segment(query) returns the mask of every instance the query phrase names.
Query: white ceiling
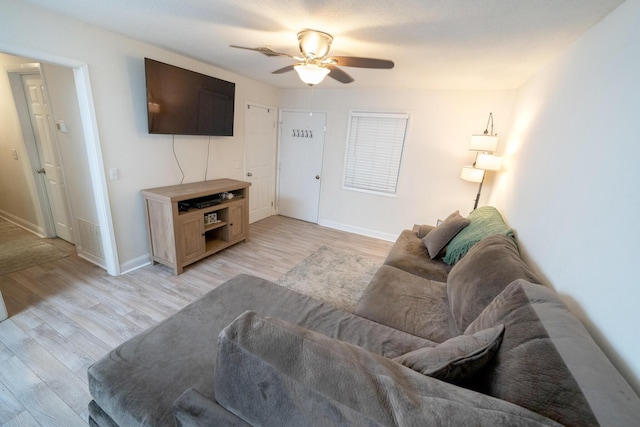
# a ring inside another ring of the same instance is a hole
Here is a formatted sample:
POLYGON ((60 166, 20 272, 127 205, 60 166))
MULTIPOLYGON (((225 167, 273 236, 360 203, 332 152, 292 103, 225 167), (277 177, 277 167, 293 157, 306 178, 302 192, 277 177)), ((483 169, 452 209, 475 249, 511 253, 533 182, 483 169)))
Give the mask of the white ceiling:
MULTIPOLYGON (((373 70, 354 68, 342 68, 357 80, 347 87, 360 88, 371 87, 445 89, 510 89, 519 87, 554 57, 624 1, 616 0, 324 0, 24 0, 34 4, 103 28, 183 54, 251 78, 284 88, 304 87, 294 72, 274 76, 270 72, 295 62, 287 57, 267 57, 257 52, 229 48, 230 44, 252 47, 268 46, 277 51, 298 54, 296 33, 302 29, 309 28, 324 31, 334 35, 331 55, 374 57, 393 60, 397 66, 391 70, 373 70)), ((317 87, 336 88, 344 86, 328 78, 317 87)))

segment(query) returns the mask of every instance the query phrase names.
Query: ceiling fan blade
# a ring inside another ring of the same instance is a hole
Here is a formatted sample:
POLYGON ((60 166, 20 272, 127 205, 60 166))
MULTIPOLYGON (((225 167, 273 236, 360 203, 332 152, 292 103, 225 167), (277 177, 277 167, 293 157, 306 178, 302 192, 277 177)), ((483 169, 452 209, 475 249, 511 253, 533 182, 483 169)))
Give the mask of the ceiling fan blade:
POLYGON ((234 45, 229 45, 230 47, 235 48, 248 50, 255 51, 259 52, 269 57, 282 56, 284 56, 292 58, 296 58, 296 57, 286 53, 283 53, 274 51, 268 47, 264 46, 263 47, 253 48, 234 45))
POLYGON ((328 76, 342 83, 347 84, 352 82, 356 80, 355 79, 347 73, 343 71, 334 65, 326 65, 328 66, 326 67, 330 69, 330 74, 329 72, 328 76))
POLYGON ((294 69, 294 66, 299 64, 293 64, 295 65, 290 65, 279 69, 272 72, 272 74, 280 74, 295 70, 294 69))
POLYGON ((327 59, 331 60, 336 61, 335 65, 354 67, 364 68, 387 69, 392 69, 394 66, 394 62, 390 60, 371 58, 356 57, 346 56, 333 56, 327 59))

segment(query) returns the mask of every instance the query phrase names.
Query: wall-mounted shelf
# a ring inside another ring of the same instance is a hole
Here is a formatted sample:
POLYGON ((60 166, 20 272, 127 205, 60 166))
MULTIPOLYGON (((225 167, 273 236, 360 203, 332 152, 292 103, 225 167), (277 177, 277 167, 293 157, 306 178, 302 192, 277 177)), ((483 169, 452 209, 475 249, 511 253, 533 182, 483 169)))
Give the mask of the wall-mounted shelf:
POLYGON ((145 203, 152 262, 158 262, 173 268, 176 274, 182 273, 185 266, 226 248, 241 241, 248 241, 249 236, 248 231, 248 194, 250 183, 229 179, 220 179, 208 181, 142 190, 145 203), (231 193, 235 196, 230 199, 223 199, 217 204, 201 208, 191 206, 187 208, 183 204, 198 200, 214 198, 223 193, 231 193), (212 213, 217 214, 217 222, 206 224, 205 216, 212 213))

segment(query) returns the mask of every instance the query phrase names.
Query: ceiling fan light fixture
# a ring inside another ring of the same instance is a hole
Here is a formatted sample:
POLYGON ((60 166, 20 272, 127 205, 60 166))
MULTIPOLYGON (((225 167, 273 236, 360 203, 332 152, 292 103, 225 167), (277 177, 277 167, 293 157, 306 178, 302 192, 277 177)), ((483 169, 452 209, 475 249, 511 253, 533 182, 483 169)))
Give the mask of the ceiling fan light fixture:
POLYGON ((321 83, 328 73, 329 75, 330 69, 313 64, 300 64, 295 66, 294 67, 295 71, 297 72, 301 80, 308 85, 312 86, 321 83))
POLYGON ((298 36, 299 47, 301 51, 306 58, 321 58, 327 55, 333 40, 333 37, 329 34, 324 32, 313 30, 303 30, 298 33, 297 38, 298 36))
POLYGON ((258 52, 270 57, 288 57, 297 61, 298 63, 283 67, 272 72, 272 74, 282 74, 295 69, 303 82, 311 86, 320 83, 327 75, 340 83, 347 84, 354 82, 354 78, 340 68, 344 66, 349 67, 376 69, 394 69, 394 63, 390 60, 364 57, 342 56, 328 57, 333 38, 330 34, 320 31, 308 29, 304 29, 297 34, 301 55, 296 56, 286 53, 275 51, 266 46, 256 48, 230 45, 230 47, 254 51, 258 52))

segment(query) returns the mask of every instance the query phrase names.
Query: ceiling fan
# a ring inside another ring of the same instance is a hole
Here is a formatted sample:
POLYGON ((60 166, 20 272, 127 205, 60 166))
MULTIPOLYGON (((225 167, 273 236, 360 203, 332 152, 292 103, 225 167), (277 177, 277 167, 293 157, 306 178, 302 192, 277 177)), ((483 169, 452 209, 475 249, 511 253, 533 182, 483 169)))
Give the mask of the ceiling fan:
POLYGON ((308 29, 304 29, 297 34, 301 56, 297 56, 275 51, 268 47, 253 48, 233 45, 229 47, 256 51, 270 57, 277 56, 287 56, 300 62, 275 70, 272 74, 280 74, 295 70, 303 82, 311 86, 320 83, 326 75, 344 84, 353 82, 354 78, 337 66, 380 69, 390 69, 394 67, 394 62, 390 60, 347 56, 327 56, 333 39, 329 33, 308 29))

